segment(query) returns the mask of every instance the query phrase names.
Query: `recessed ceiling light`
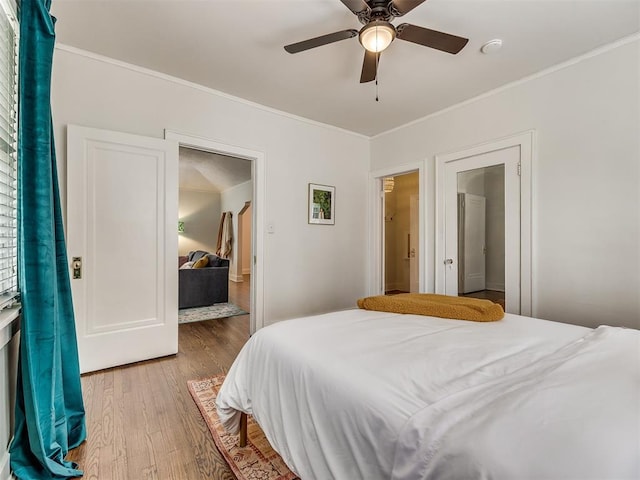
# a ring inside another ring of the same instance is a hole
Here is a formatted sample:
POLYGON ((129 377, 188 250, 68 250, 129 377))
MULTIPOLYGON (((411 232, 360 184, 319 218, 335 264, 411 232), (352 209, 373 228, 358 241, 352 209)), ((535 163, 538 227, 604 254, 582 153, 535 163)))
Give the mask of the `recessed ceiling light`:
POLYGON ((480 49, 482 53, 486 54, 493 53, 501 49, 502 45, 502 40, 500 39, 494 39, 484 44, 480 49))

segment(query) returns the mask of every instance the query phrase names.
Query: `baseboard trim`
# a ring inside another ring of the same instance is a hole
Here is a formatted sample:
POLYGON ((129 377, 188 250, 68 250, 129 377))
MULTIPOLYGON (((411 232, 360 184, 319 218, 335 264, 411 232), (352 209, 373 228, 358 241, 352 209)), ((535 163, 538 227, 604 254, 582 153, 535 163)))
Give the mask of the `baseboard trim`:
POLYGON ((251 273, 251 269, 249 268, 245 269, 244 268, 242 272, 243 274, 244 275, 249 275, 251 273))
POLYGON ((499 283, 493 284, 488 283, 485 285, 485 289, 488 290, 496 291, 505 292, 505 286, 503 283, 499 283))
POLYGON ((229 275, 229 279, 234 282, 236 283, 240 283, 244 281, 243 276, 230 273, 229 275))

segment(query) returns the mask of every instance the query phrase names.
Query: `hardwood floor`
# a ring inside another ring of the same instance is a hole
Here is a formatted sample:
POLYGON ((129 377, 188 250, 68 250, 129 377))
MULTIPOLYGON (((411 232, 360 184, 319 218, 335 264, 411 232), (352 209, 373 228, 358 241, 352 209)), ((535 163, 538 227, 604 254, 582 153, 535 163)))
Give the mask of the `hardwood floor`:
POLYGON ((504 308, 505 306, 505 292, 501 291, 489 290, 483 290, 481 291, 468 293, 466 294, 461 293, 458 295, 462 296, 474 298, 487 299, 499 304, 504 308))
MULTIPOLYGON (((249 315, 179 325, 179 351, 177 355, 83 375, 82 382, 88 429, 87 441, 68 455, 67 459, 77 462, 84 471, 84 480, 94 479, 133 480, 151 479, 166 480, 231 479, 235 478, 216 448, 208 429, 187 389, 186 380, 206 377, 227 371, 249 335, 249 315)), ((230 282, 229 300, 249 312, 249 275, 243 283, 230 282)))

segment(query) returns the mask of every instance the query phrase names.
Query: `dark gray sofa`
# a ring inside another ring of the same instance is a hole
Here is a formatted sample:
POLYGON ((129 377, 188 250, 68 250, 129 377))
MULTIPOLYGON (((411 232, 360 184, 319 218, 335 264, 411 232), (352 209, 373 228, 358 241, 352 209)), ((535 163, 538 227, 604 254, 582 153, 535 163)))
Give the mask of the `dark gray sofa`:
POLYGON ((194 269, 179 269, 179 309, 213 305, 216 303, 223 303, 228 302, 228 292, 229 260, 221 258, 207 252, 201 251, 189 252, 188 259, 189 262, 194 262, 206 255, 209 259, 209 263, 207 267, 194 269))

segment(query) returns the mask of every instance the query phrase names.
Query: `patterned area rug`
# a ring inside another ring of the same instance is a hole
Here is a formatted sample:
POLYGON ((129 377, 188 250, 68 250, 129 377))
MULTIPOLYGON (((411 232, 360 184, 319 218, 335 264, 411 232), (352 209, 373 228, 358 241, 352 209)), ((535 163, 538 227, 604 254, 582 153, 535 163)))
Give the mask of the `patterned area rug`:
POLYGON ((179 324, 213 319, 229 317, 249 314, 232 303, 220 303, 210 306, 184 309, 180 309, 178 315, 178 320, 179 324))
POLYGON ((208 379, 198 380, 191 380, 187 382, 189 390, 207 424, 216 445, 238 480, 293 480, 299 478, 291 472, 281 458, 272 448, 266 439, 261 429, 251 416, 248 417, 247 445, 243 448, 238 447, 238 435, 231 435, 225 430, 220 421, 216 411, 215 400, 225 375, 221 374, 208 379))

